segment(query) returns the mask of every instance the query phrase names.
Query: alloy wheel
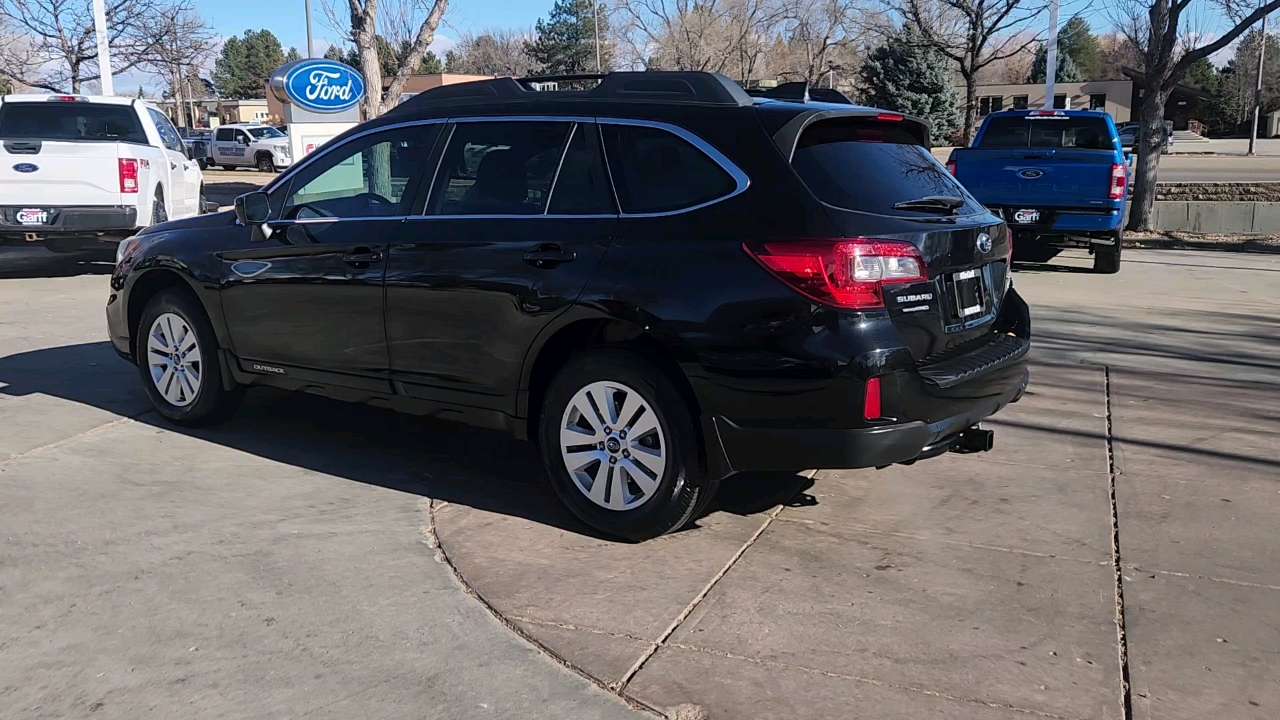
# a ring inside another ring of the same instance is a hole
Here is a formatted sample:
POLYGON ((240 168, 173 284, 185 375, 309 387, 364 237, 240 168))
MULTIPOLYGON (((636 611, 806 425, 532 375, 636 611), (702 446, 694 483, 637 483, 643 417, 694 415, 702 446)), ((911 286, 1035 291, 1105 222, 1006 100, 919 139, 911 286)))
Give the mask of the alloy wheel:
POLYGON ((668 446, 656 413, 648 401, 632 388, 618 382, 602 381, 589 384, 576 393, 565 409, 560 428, 560 449, 563 461, 577 489, 595 504, 610 510, 623 511, 637 508, 652 498, 657 490, 667 466, 668 446))
POLYGON ((180 315, 173 313, 163 313, 153 321, 147 340, 147 361, 152 382, 165 400, 177 407, 184 407, 194 402, 199 392, 203 375, 203 364, 201 350, 194 329, 180 315))

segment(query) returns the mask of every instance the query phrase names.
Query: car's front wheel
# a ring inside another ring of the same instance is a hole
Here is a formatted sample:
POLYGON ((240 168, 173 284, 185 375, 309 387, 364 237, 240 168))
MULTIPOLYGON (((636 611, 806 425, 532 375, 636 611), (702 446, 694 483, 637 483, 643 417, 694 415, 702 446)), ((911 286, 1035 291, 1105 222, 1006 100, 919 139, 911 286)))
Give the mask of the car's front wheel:
POLYGON ((273 173, 277 171, 273 160, 270 155, 263 153, 258 156, 257 161, 257 168, 260 172, 269 173, 273 173))
POLYGON ((200 304, 189 295, 170 290, 153 297, 143 311, 137 329, 136 358, 146 392, 157 411, 171 421, 186 425, 198 425, 219 421, 235 413, 243 388, 224 389, 217 354, 217 342, 212 328, 200 304))
POLYGON ((605 534, 638 542, 676 530, 692 521, 702 499, 714 493, 717 483, 708 479, 699 466, 695 428, 690 411, 671 382, 653 364, 631 353, 610 350, 581 355, 568 362, 553 381, 543 404, 539 426, 539 441, 550 481, 558 497, 582 521, 605 534))

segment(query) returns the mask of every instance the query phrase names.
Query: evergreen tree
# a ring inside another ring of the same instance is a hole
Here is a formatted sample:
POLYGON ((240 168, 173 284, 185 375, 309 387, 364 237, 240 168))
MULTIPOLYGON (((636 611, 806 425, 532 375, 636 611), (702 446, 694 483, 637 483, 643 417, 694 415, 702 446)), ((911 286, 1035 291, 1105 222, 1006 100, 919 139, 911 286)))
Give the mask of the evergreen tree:
POLYGON ((960 129, 962 120, 952 82, 953 75, 950 61, 935 49, 926 46, 918 36, 908 30, 887 38, 885 43, 871 50, 861 68, 860 73, 864 92, 860 101, 867 105, 921 117, 931 122, 931 138, 934 144, 946 143, 960 129))
POLYGON ((231 99, 264 98, 266 82, 272 72, 285 62, 285 54, 278 40, 268 29, 258 31, 246 30, 242 38, 232 37, 227 39, 215 64, 213 79, 220 96, 231 99))
POLYGON ((1189 67, 1183 81, 1185 85, 1210 93, 1216 93, 1221 83, 1221 74, 1215 65, 1207 58, 1201 58, 1189 67))
MULTIPOLYGON (((1057 67, 1055 75, 1055 82, 1061 83, 1068 82, 1080 82, 1084 79, 1072 56, 1060 50, 1057 57, 1057 67)), ((1047 64, 1047 47, 1042 43, 1038 48, 1034 57, 1031 72, 1028 82, 1037 84, 1046 82, 1047 64)))
POLYGON ((599 8, 595 0, 556 0, 547 18, 537 20, 535 27, 535 38, 524 45, 526 52, 545 74, 554 75, 595 72, 597 67, 597 22, 599 35, 600 69, 605 72, 611 68, 612 49, 605 39, 610 36, 607 12, 599 8))
POLYGON ((145 92, 143 86, 139 85, 135 98, 140 99, 145 99, 145 92))
POLYGON ((1081 82, 1102 79, 1097 76, 1101 73, 1102 49, 1098 38, 1093 34, 1087 21, 1081 16, 1076 15, 1069 19, 1059 31, 1058 48, 1060 54, 1070 57, 1078 71, 1081 82))
POLYGON ((284 60, 286 63, 296 61, 302 59, 300 54, 296 47, 290 47, 288 51, 285 56, 284 60))
MULTIPOLYGON (((377 46, 382 76, 387 77, 394 76, 399 67, 401 59, 409 54, 411 47, 410 41, 404 39, 397 48, 382 36, 378 35, 375 40, 377 46)), ((353 47, 345 50, 337 46, 330 46, 323 57, 341 62, 359 71, 360 67, 358 53, 353 47)), ((424 54, 423 58, 415 72, 419 74, 431 74, 444 72, 444 63, 432 52, 428 50, 424 54)))

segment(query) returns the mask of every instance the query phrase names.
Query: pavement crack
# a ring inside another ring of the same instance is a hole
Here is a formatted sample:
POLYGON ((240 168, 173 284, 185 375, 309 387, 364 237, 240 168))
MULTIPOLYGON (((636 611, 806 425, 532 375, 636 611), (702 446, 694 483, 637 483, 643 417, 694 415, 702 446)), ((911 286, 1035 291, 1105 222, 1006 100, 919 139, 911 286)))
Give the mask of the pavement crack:
POLYGON ((464 593, 477 601, 484 610, 500 624, 558 665, 589 682, 596 687, 618 698, 634 710, 648 713, 659 718, 667 717, 663 712, 623 692, 621 685, 614 687, 579 667, 550 648, 519 626, 516 620, 505 615, 474 588, 450 558, 439 537, 437 530, 435 511, 446 504, 429 498, 419 500, 419 509, 426 511, 427 521, 421 528, 424 544, 434 550, 437 561, 446 566, 464 593))
POLYGON ((1120 547, 1120 530, 1117 501, 1117 468, 1115 456, 1115 442, 1110 369, 1109 365, 1102 365, 1105 406, 1106 448, 1108 468, 1108 488, 1110 512, 1112 565, 1114 574, 1115 616, 1121 689, 1120 700, 1123 720, 1132 720, 1131 680, 1125 621, 1125 610, 1123 588, 1123 570, 1120 547))
MULTIPOLYGON (((772 510, 762 524, 734 554, 706 585, 676 617, 661 635, 651 643, 649 647, 616 684, 617 691, 621 692, 645 664, 680 626, 706 597, 716 585, 732 568, 768 528, 786 506, 785 501, 772 510)), ((817 471, 810 471, 810 479, 817 471)))
POLYGON ((1011 711, 1054 720, 1073 720, 1070 717, 1009 704, 955 695, 939 691, 909 685, 905 685, 853 675, 738 654, 716 649, 678 643, 665 643, 668 647, 703 653, 780 669, 791 670, 833 678, 853 681, 874 686, 911 692, 933 697, 1011 711))
POLYGON ((531 618, 526 616, 508 615, 509 619, 521 623, 545 626, 606 636, 651 644, 650 640, 634 635, 626 633, 605 630, 598 628, 584 626, 554 621, 531 618))
POLYGON ((118 418, 76 434, 20 453, 12 454, 0 460, 0 465, 2 465, 47 451, 64 445, 108 430, 120 425, 131 422, 152 411, 149 409, 132 415, 118 418))
POLYGON ((1280 586, 1229 579, 1206 575, 1146 568, 1132 564, 1127 567, 1137 573, 1153 573, 1189 579, 1205 580, 1245 587, 1273 590, 1280 590, 1280 586))

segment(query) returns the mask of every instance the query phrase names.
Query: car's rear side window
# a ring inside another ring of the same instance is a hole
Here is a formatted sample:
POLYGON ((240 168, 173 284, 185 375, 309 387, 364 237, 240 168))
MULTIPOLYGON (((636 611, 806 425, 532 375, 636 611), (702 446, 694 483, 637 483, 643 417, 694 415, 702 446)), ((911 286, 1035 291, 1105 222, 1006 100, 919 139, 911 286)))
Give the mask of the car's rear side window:
POLYGON ((634 214, 669 212, 692 208, 729 195, 737 189, 738 183, 720 164, 690 142, 667 130, 647 126, 604 124, 601 128, 612 178, 623 213, 634 214))
POLYGON ((95 104, 86 102, 45 101, 41 102, 21 102, 0 104, 0 138, 54 141, 97 141, 147 143, 146 134, 132 106, 95 104))
POLYGON ((915 210, 894 210, 894 204, 935 196, 959 197, 966 202, 958 211, 963 214, 979 213, 982 208, 912 134, 893 122, 854 118, 842 118, 815 122, 805 130, 799 139, 792 161, 793 168, 812 193, 825 204, 848 210, 885 215, 919 216, 931 214, 915 210))
POLYGON ((1110 131, 1103 117, 1052 115, 1028 115, 1024 116, 993 117, 988 120, 977 147, 981 149, 1005 149, 1028 148, 1112 150, 1113 146, 1110 131))

